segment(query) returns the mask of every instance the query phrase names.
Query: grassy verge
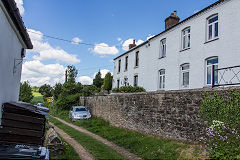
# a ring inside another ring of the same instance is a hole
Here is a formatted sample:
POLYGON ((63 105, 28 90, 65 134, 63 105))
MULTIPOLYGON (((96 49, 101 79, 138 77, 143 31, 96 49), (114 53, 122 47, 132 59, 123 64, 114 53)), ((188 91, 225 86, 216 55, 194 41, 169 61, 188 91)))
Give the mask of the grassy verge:
POLYGON ((61 155, 56 156, 52 157, 50 152, 50 159, 53 160, 64 160, 62 159, 66 160, 70 160, 72 159, 76 160, 80 160, 80 159, 78 155, 72 146, 67 143, 63 138, 59 136, 61 139, 63 143, 65 148, 64 149, 64 153, 61 155))
POLYGON ((53 118, 50 118, 49 121, 53 123, 68 134, 73 138, 86 149, 87 149, 89 153, 90 153, 97 159, 125 159, 121 155, 114 150, 102 143, 85 134, 82 133, 64 124, 53 118))
MULTIPOLYGON (((115 127, 109 125, 109 123, 100 118, 93 117, 92 120, 84 121, 80 121, 74 122, 75 125, 80 126, 96 134, 113 142, 118 145, 123 147, 127 149, 131 152, 135 154, 144 159, 191 159, 206 158, 201 155, 201 151, 198 146, 184 144, 182 143, 166 139, 151 137, 153 136, 148 136, 140 133, 127 130, 115 127)), ((57 114, 55 113, 58 117, 68 122, 74 123, 69 120, 67 111, 64 111, 57 114)))

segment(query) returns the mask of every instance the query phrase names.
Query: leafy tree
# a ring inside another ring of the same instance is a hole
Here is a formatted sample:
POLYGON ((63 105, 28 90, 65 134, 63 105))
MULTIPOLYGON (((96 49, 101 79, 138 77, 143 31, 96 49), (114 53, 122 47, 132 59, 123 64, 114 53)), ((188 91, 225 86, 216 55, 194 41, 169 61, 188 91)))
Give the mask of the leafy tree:
POLYGON ((90 96, 95 94, 96 93, 100 92, 100 89, 98 88, 94 85, 86 85, 88 86, 84 86, 84 88, 82 90, 83 95, 86 96, 90 96))
POLYGON ((32 90, 31 87, 27 81, 24 82, 20 84, 20 89, 19 100, 25 102, 30 103, 33 98, 32 90))
POLYGON ((103 79, 101 77, 101 72, 99 71, 96 75, 94 79, 93 80, 93 85, 94 85, 99 88, 101 88, 101 87, 103 84, 103 79))
POLYGON ((46 84, 42 85, 39 89, 39 93, 41 93, 43 95, 44 99, 48 97, 52 97, 53 96, 52 93, 52 87, 50 85, 46 84))
POLYGON ((104 89, 108 91, 108 94, 109 92, 112 88, 112 80, 113 78, 110 72, 108 72, 105 77, 104 80, 104 89))
POLYGON ((39 87, 34 86, 33 88, 32 86, 32 91, 35 92, 39 92, 39 87))
POLYGON ((67 67, 65 75, 65 82, 68 82, 75 83, 75 82, 78 72, 75 67, 76 66, 71 65, 73 66, 67 66, 67 67))
POLYGON ((63 85, 60 83, 56 83, 52 92, 53 94, 54 100, 56 101, 61 93, 62 93, 63 89, 63 85))

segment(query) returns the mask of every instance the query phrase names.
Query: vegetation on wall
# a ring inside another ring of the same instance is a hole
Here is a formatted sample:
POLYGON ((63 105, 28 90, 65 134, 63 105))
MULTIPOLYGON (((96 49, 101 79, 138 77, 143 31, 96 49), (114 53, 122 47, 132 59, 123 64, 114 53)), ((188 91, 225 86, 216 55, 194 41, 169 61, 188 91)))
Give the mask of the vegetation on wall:
POLYGON ((207 147, 209 149, 211 158, 216 159, 240 159, 240 92, 235 92, 231 91, 228 96, 228 99, 224 96, 219 96, 216 92, 212 98, 208 93, 207 93, 202 101, 201 112, 202 117, 203 121, 207 121, 206 136, 204 142, 204 147, 207 147))
POLYGON ((121 86, 123 87, 113 89, 112 92, 115 93, 130 93, 141 92, 145 92, 146 91, 143 87, 135 86, 136 87, 128 86, 121 86))

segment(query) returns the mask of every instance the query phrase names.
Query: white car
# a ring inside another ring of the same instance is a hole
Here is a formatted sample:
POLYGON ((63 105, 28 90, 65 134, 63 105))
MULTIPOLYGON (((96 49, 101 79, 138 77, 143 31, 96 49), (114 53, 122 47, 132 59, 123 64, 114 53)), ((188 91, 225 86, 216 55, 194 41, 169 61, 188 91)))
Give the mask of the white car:
POLYGON ((86 108, 85 106, 73 106, 69 112, 69 117, 73 122, 77 120, 86 120, 91 118, 91 114, 90 113, 86 108))

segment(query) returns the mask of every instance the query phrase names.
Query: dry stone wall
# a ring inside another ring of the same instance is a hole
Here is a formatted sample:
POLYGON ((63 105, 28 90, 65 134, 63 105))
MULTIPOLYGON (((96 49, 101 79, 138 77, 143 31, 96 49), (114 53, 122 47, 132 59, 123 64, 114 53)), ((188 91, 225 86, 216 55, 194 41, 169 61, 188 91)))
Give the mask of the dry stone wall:
MULTIPOLYGON (((85 105, 91 112, 94 116, 101 117, 110 122, 111 125, 136 131, 155 136, 190 142, 197 142, 203 137, 204 133, 204 127, 200 120, 200 113, 201 99, 206 91, 213 95, 214 91, 210 89, 200 89, 196 90, 175 91, 153 92, 148 93, 126 94, 115 94, 107 96, 80 97, 80 101, 81 105, 85 105)), ((229 91, 234 89, 240 90, 239 88, 235 88, 229 89, 220 89, 214 90, 222 95, 227 95, 229 91)))

